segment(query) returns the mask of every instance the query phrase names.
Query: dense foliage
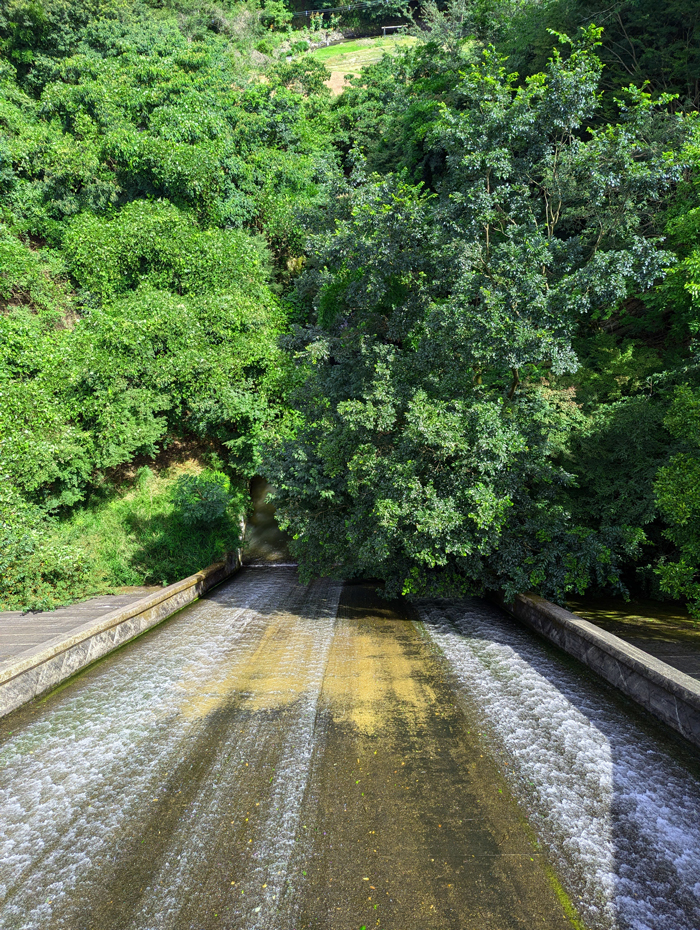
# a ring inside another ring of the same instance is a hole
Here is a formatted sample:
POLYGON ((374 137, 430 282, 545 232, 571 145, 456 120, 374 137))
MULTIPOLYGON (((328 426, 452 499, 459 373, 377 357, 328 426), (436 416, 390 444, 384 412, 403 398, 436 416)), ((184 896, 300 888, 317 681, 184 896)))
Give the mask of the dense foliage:
MULTIPOLYGON (((292 63, 255 51, 267 30, 255 5, 155 9, 144 4, 107 0, 86 5, 72 0, 14 1, 0 17, 0 268, 0 448, 2 480, 3 574, 0 596, 8 604, 44 606, 110 583, 174 580, 189 568, 199 543, 190 532, 178 561, 151 547, 151 565, 134 555, 140 571, 105 567, 74 531, 84 509, 104 513, 105 533, 114 531, 109 500, 130 495, 136 465, 161 458, 183 441, 200 468, 210 463, 239 489, 259 469, 261 438, 285 426, 283 387, 288 374, 277 340, 285 322, 278 292, 301 254, 296 210, 314 203, 331 150, 326 125, 329 103, 323 68, 312 61, 292 63)), ((235 491, 238 514, 218 542, 225 548, 237 545, 244 498, 235 491)), ((168 499, 187 522, 192 495, 177 485, 168 499)), ((223 520, 221 508, 203 507, 197 533, 223 520)))
MULTIPOLYGON (((349 175, 332 192, 329 222, 310 217, 309 261, 292 294, 297 324, 286 342, 308 374, 295 402, 304 412, 303 426, 273 454, 271 475, 279 490, 280 513, 308 575, 338 571, 382 577, 389 591, 412 594, 531 589, 559 601, 584 590, 671 594, 698 606, 697 333, 697 158, 694 113, 680 114, 677 98, 601 76, 609 47, 600 29, 587 24, 574 40, 549 34, 549 61, 542 70, 522 76, 511 70, 518 27, 490 22, 497 47, 479 44, 479 5, 453 3, 447 14, 431 9, 432 30, 418 49, 372 69, 340 98, 336 133, 349 175)), ((682 92, 675 64, 657 85, 682 92)))
POLYGON ((11 0, 0 14, 0 515, 4 604, 47 605, 111 585, 171 580, 237 542, 247 479, 261 471, 277 486, 279 513, 306 576, 327 573, 381 577, 390 592, 411 594, 533 589, 562 602, 572 591, 634 591, 682 598, 700 612, 700 376, 697 358, 700 300, 700 146, 697 125, 700 24, 693 0, 654 5, 646 0, 449 0, 417 9, 416 46, 370 67, 332 100, 324 67, 306 53, 323 20, 302 35, 285 3, 110 0, 11 0))

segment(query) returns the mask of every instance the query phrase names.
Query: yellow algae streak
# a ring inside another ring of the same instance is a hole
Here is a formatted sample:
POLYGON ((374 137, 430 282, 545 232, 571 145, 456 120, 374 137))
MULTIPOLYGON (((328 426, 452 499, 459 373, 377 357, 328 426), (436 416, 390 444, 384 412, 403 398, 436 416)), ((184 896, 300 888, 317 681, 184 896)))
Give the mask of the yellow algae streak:
POLYGON ((186 678, 178 683, 178 688, 184 692, 180 712, 188 720, 207 716, 235 699, 240 707, 256 711, 268 711, 289 705, 306 693, 318 687, 316 674, 312 673, 317 631, 314 622, 294 614, 279 612, 266 622, 265 628, 256 628, 246 642, 238 645, 235 652, 211 671, 205 681, 198 677, 186 678))
POLYGON ((410 726, 422 725, 431 714, 436 695, 425 675, 425 656, 416 647, 414 638, 406 636, 407 621, 399 618, 390 610, 376 610, 370 620, 352 616, 352 609, 344 608, 345 617, 340 617, 330 652, 322 693, 322 705, 328 709, 336 723, 350 723, 364 734, 372 735, 385 728, 394 728, 397 717, 404 717, 410 726))

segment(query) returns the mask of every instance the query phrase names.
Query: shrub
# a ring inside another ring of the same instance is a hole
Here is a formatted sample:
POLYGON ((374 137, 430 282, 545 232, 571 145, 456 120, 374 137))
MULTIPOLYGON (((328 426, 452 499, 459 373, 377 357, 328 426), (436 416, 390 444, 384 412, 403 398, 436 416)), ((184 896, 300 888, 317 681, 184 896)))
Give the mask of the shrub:
POLYGON ((51 609, 86 595, 90 588, 93 559, 88 552, 66 542, 58 536, 53 522, 46 519, 40 509, 26 502, 11 485, 5 484, 0 494, 0 608, 34 610, 51 609))
POLYGON ((83 213, 68 225, 64 241, 65 252, 72 273, 83 289, 105 300, 147 283, 157 288, 199 294, 228 290, 234 285, 260 290, 268 275, 267 259, 263 243, 260 239, 240 230, 199 229, 193 217, 168 203, 137 201, 129 204, 108 220, 83 213))
POLYGON ((173 503, 184 523, 194 525, 206 525, 216 522, 224 516, 231 501, 230 481, 227 476, 218 471, 210 472, 205 471, 197 475, 191 474, 182 475, 176 480, 173 490, 173 503))
POLYGON ((686 600, 689 611, 695 616, 700 615, 700 391, 686 384, 678 388, 665 423, 671 433, 681 444, 681 450, 658 472, 654 488, 660 510, 668 525, 664 535, 675 544, 678 557, 671 561, 662 560, 657 570, 662 590, 674 597, 686 600))
POLYGON ((283 0, 266 0, 264 7, 261 13, 261 21, 263 25, 271 29, 278 30, 282 30, 289 26, 293 18, 293 13, 288 9, 283 0))

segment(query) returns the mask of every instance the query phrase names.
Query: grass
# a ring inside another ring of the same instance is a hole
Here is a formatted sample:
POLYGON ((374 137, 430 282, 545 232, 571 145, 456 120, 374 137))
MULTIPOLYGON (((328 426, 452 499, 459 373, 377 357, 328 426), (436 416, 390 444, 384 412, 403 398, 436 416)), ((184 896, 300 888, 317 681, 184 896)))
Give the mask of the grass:
POLYGON ((348 40, 337 44, 318 48, 307 53, 325 64, 332 70, 337 70, 341 64, 350 63, 359 69, 380 60, 387 53, 402 47, 409 47, 416 44, 417 40, 414 36, 387 36, 348 40))
POLYGON ((238 523, 231 517, 204 528, 196 528, 183 522, 173 503, 171 491, 177 479, 181 474, 201 472, 201 467, 193 461, 172 466, 159 475, 146 467, 139 470, 133 486, 97 508, 79 511, 63 529, 69 541, 82 541, 94 555, 94 577, 108 587, 171 583, 202 569, 219 558, 238 543, 238 523))
POLYGON ((37 540, 35 551, 0 583, 0 609, 52 609, 98 594, 113 593, 122 587, 169 584, 199 571, 240 545, 239 513, 245 506, 242 493, 236 494, 226 514, 215 522, 203 525, 185 523, 173 500, 173 489, 182 474, 199 474, 204 468, 197 461, 176 462, 158 472, 146 467, 139 469, 133 482, 112 493, 109 497, 77 510, 54 528, 48 537, 37 540))
POLYGON ((319 48, 307 53, 311 56, 325 64, 331 72, 330 86, 334 92, 339 93, 344 85, 345 74, 359 74, 366 67, 379 61, 386 54, 390 54, 402 48, 407 48, 416 44, 418 40, 412 36, 401 35, 397 36, 356 39, 330 46, 319 48))

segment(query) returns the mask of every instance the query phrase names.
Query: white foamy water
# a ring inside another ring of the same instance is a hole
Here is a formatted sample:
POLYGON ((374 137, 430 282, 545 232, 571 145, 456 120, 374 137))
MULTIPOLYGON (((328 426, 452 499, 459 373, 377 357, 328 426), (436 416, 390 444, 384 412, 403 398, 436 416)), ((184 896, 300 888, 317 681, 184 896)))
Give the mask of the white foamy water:
MULTIPOLYGON (((141 895, 118 930, 173 930, 199 926, 196 916, 215 906, 221 888, 229 889, 225 926, 259 930, 292 930, 280 924, 278 905, 288 884, 302 886, 293 855, 314 752, 317 706, 334 631, 339 585, 326 581, 304 588, 287 568, 249 570, 56 694, 32 716, 20 713, 14 734, 0 729, 0 926, 4 930, 102 930, 89 905, 121 882, 144 883, 141 895), (153 862, 135 856, 144 835, 153 847, 153 862), (158 848, 159 830, 169 819, 167 837, 158 848)), ((588 678, 494 608, 470 602, 422 604, 425 627, 455 672, 456 686, 500 755, 513 789, 588 926, 597 930, 700 930, 700 786, 678 750, 638 722, 602 685, 588 678)))
POLYGON ((420 607, 429 635, 440 648, 454 672, 460 690, 484 721, 484 729, 504 754, 511 785, 529 819, 548 848, 559 875, 588 926, 605 930, 694 930, 700 929, 700 783, 677 757, 681 755, 626 713, 605 688, 561 661, 536 638, 484 602, 466 601, 455 604, 426 602, 420 607))
POLYGON ((205 779, 182 814, 176 830, 142 898, 144 908, 131 925, 140 928, 175 928, 186 900, 190 907, 202 882, 197 868, 214 854, 221 823, 247 802, 248 777, 270 774, 263 824, 258 824, 242 883, 249 927, 265 926, 284 881, 309 768, 316 706, 336 614, 339 586, 322 582, 307 590, 297 583, 293 572, 247 573, 179 615, 165 627, 109 660, 87 681, 79 681, 51 700, 51 707, 5 739, 0 749, 0 926, 5 930, 74 930, 74 905, 100 886, 100 873, 148 820, 166 782, 192 750, 212 710, 224 709, 242 680, 251 707, 212 749, 205 779), (273 726, 267 709, 255 706, 255 677, 245 664, 261 665, 255 650, 282 631, 286 636, 278 699, 286 714, 284 729, 273 726), (284 688, 297 677, 303 678, 304 688, 289 701, 284 688))

